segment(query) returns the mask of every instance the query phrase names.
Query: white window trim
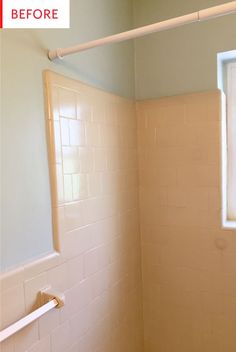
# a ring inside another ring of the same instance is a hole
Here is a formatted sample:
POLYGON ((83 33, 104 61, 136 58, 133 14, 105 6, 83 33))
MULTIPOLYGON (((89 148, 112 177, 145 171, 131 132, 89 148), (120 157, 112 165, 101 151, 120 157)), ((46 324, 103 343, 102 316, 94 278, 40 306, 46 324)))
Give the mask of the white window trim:
MULTIPOLYGON (((222 224, 224 228, 231 229, 236 229, 236 219, 234 219, 230 216, 232 203, 232 201, 230 205, 229 200, 230 202, 229 192, 235 192, 235 188, 236 186, 233 182, 232 175, 235 170, 236 166, 234 166, 233 173, 231 168, 231 174, 229 174, 229 166, 232 167, 232 163, 233 153, 235 153, 236 141, 233 137, 229 135, 229 129, 232 130, 232 124, 236 124, 232 119, 232 103, 233 97, 230 93, 230 85, 232 81, 230 76, 232 67, 235 68, 236 66, 236 62, 232 63, 228 63, 226 67, 227 83, 227 100, 224 94, 222 94, 222 204, 222 224), (229 187, 231 188, 229 191, 229 187)), ((219 87, 223 90, 223 87, 219 87)))

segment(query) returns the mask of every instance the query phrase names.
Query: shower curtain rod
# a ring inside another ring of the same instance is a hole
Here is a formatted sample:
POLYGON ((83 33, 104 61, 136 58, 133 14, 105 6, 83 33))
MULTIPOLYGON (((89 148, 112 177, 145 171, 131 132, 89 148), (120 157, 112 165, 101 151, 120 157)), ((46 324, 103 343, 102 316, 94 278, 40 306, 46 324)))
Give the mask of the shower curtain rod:
POLYGON ((202 10, 193 13, 170 19, 164 21, 149 25, 106 37, 70 47, 61 49, 51 50, 48 52, 48 56, 51 61, 57 58, 61 59, 65 56, 73 54, 84 51, 89 49, 108 44, 120 42, 140 37, 149 34, 169 29, 174 28, 187 24, 191 23, 204 21, 221 16, 231 14, 236 12, 236 0, 231 2, 227 3, 202 10))

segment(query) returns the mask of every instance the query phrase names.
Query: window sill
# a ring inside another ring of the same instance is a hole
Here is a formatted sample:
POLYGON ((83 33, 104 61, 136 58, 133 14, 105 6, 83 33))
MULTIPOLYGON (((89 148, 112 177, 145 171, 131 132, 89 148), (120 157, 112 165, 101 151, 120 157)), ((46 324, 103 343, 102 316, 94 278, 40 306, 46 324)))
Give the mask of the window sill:
POLYGON ((230 220, 223 220, 223 229, 234 230, 236 229, 236 221, 230 220))

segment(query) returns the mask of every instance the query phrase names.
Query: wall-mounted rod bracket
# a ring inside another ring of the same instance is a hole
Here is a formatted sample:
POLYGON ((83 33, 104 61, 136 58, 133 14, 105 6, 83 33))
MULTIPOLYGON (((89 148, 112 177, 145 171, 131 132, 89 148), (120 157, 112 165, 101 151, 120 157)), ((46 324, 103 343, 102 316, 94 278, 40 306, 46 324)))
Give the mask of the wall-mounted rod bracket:
POLYGON ((55 291, 56 290, 51 290, 51 287, 45 289, 41 291, 40 292, 40 300, 41 305, 42 305, 46 304, 54 299, 58 302, 56 308, 60 308, 64 306, 65 302, 65 296, 63 293, 55 291))

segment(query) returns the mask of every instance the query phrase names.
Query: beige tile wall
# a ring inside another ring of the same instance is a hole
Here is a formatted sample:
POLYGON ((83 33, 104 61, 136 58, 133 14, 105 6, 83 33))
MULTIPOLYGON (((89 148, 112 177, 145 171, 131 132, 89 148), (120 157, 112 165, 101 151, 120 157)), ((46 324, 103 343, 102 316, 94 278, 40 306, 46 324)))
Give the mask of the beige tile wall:
POLYGON ((54 213, 55 244, 60 253, 49 266, 44 260, 36 265, 23 267, 2 279, 1 293, 1 326, 6 326, 34 309, 38 306, 37 292, 50 284, 53 289, 65 292, 66 302, 65 307, 60 310, 54 310, 0 345, 1 352, 133 352, 142 351, 142 320, 140 246, 138 209, 137 128, 134 102, 106 93, 52 73, 47 72, 47 86, 49 98, 49 109, 48 129, 50 153, 49 157, 52 183, 52 201, 54 213))
POLYGON ((52 201, 54 212, 55 246, 60 254, 20 268, 1 279, 1 326, 4 327, 37 307, 37 292, 48 285, 66 293, 66 306, 61 310, 54 310, 0 345, 0 352, 141 352, 143 332, 141 288, 143 283, 143 304, 145 352, 234 352, 236 347, 235 327, 236 321, 236 231, 221 230, 220 171, 220 95, 218 91, 147 101, 137 102, 138 135, 139 181, 137 167, 136 122, 135 107, 133 102, 92 88, 48 72, 48 91, 50 99, 48 126, 52 188, 52 201), (143 282, 141 278, 141 266, 139 228, 139 214, 141 222, 141 235, 143 282))
POLYGON ((140 204, 143 276, 144 327, 145 352, 234 352, 236 348, 236 231, 221 230, 220 171, 220 93, 216 91, 140 102, 137 105, 138 120, 140 179, 140 204))

